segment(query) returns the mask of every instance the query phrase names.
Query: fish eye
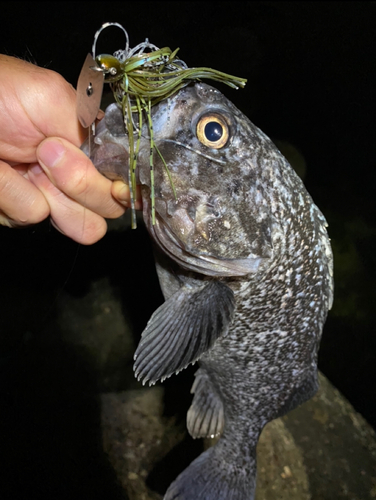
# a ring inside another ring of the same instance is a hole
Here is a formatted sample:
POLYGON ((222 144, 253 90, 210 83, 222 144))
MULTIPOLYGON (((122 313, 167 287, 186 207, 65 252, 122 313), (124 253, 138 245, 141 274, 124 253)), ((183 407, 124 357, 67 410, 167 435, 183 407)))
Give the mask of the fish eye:
POLYGON ((222 148, 227 144, 229 137, 229 129, 226 121, 221 115, 215 114, 208 114, 210 115, 205 115, 200 118, 197 125, 197 136, 200 142, 204 145, 211 148, 218 149, 222 148))

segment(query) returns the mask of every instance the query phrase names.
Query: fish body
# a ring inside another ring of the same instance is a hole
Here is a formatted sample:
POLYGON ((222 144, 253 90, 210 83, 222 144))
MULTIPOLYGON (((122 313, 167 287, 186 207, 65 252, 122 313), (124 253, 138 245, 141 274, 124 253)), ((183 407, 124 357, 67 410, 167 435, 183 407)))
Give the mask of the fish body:
MULTIPOLYGON (((155 225, 151 219, 150 147, 147 128, 143 128, 138 163, 139 182, 142 186, 144 220, 156 248, 156 266, 165 301, 149 320, 135 355, 135 374, 143 382, 155 383, 197 361, 199 366, 192 389, 193 400, 187 416, 187 427, 193 438, 221 436, 217 443, 199 456, 169 487, 164 500, 253 500, 255 491, 256 465, 256 447, 260 433, 267 422, 284 414, 313 396, 317 389, 317 356, 322 329, 333 297, 332 255, 324 217, 289 164, 267 136, 217 90, 205 84, 198 83, 186 87, 151 109, 155 143, 168 168, 154 151, 155 225)), ((99 127, 91 157, 97 168, 111 178, 127 178, 128 149, 121 111, 114 105, 109 108, 99 127)))

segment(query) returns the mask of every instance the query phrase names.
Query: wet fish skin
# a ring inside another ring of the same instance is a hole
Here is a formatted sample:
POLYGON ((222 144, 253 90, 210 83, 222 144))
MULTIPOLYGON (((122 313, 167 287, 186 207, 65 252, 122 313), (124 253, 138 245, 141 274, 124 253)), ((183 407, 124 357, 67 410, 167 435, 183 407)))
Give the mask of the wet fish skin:
MULTIPOLYGON (((153 108, 153 120, 155 141, 168 166, 177 194, 175 201, 167 173, 155 154, 156 226, 151 225, 149 153, 149 143, 145 129, 139 157, 139 174, 143 193, 144 219, 156 247, 156 267, 166 302, 154 313, 143 334, 136 352, 135 371, 140 380, 156 383, 197 360, 199 365, 192 391, 194 395, 187 417, 188 430, 194 438, 222 434, 217 444, 202 454, 172 483, 165 496, 165 500, 250 500, 254 498, 256 471, 256 446, 261 430, 267 422, 287 412, 311 397, 317 390, 317 353, 323 325, 333 297, 332 255, 324 218, 296 174, 271 141, 216 89, 201 83, 183 89, 173 97, 153 108), (196 134, 197 122, 209 112, 225 118, 231 136, 225 147, 217 150, 202 145, 196 134)), ((96 167, 107 174, 113 168, 111 146, 105 151, 111 141, 111 125, 105 125, 98 135, 93 157, 96 167), (96 163, 95 155, 102 160, 96 163)), ((123 117, 113 108, 105 114, 119 125, 123 117)), ((120 134, 115 141, 127 151, 127 138, 120 134)))

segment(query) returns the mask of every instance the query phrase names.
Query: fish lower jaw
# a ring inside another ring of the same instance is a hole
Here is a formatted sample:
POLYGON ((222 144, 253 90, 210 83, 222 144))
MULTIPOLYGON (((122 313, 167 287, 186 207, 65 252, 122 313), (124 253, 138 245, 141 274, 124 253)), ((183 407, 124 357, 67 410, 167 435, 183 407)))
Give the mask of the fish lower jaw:
POLYGON ((194 250, 186 248, 169 227, 157 214, 155 225, 152 225, 149 217, 147 226, 152 237, 161 249, 165 253, 182 267, 188 270, 196 272, 204 275, 216 277, 243 277, 251 274, 255 274, 265 259, 261 257, 251 256, 247 258, 231 259, 222 259, 217 257, 195 253, 194 250))

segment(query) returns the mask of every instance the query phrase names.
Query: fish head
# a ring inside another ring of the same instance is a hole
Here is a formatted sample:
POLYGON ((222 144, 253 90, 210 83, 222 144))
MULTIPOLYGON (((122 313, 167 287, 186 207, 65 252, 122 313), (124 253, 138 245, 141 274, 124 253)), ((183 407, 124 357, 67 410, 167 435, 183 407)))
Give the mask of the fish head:
MULTIPOLYGON (((279 167, 281 155, 268 138, 230 101, 218 90, 202 82, 186 86, 170 97, 151 107, 151 122, 144 118, 137 159, 137 181, 142 187, 144 221, 153 239, 160 249, 185 269, 211 276, 243 276, 255 274, 263 263, 267 263, 273 256, 273 233, 276 227, 271 207, 275 205, 273 177, 275 168, 279 167), (154 128, 151 135, 150 124, 154 128), (153 224, 153 211, 156 219, 153 224)), ((105 116, 99 124, 90 152, 87 141, 82 147, 92 160, 98 170, 111 179, 121 179, 128 183, 129 143, 124 127, 124 119, 119 105, 113 104, 106 109, 105 116)))
POLYGON ((152 108, 153 140, 156 147, 153 151, 153 164, 155 212, 155 224, 152 223, 152 188, 150 164, 150 148, 142 148, 138 160, 139 176, 143 194, 144 220, 152 237, 159 247, 184 268, 212 276, 243 276, 257 272, 261 264, 272 255, 271 223, 270 210, 259 181, 261 164, 258 129, 221 93, 209 85, 198 83, 188 86, 152 108))

